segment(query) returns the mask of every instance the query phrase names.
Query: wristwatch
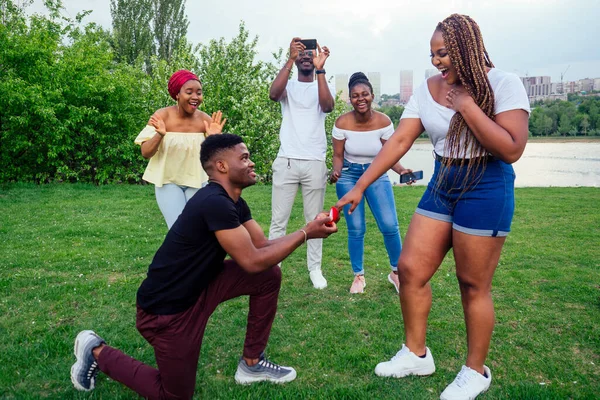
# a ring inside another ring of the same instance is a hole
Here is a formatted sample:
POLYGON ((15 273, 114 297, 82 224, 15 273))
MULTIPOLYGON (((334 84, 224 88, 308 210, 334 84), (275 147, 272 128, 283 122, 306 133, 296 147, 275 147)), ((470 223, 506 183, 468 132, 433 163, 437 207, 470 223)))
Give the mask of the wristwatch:
POLYGON ((315 72, 317 73, 315 74, 324 74, 327 72, 323 69, 319 70, 318 68, 315 72))

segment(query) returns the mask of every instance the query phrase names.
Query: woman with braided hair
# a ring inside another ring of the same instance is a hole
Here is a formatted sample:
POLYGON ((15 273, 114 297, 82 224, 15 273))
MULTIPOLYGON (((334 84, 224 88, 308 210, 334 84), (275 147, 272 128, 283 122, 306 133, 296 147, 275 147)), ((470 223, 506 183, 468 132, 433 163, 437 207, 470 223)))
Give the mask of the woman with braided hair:
POLYGON ((157 110, 151 117, 147 125, 135 139, 135 143, 141 146, 141 155, 150 160, 143 176, 144 180, 155 185, 155 193, 157 202, 169 229, 175 222, 190 198, 204 185, 208 182, 208 177, 201 166, 199 157, 201 145, 207 135, 221 133, 226 120, 222 118, 221 111, 213 113, 212 117, 198 109, 203 100, 202 85, 198 76, 187 70, 179 70, 170 77, 168 84, 168 93, 178 104, 157 110))
POLYGON ((514 172, 511 164, 518 160, 524 151, 528 135, 529 102, 524 87, 517 76, 495 69, 485 48, 478 25, 469 16, 453 14, 437 25, 431 40, 431 62, 442 73, 428 79, 414 93, 406 107, 398 127, 352 190, 335 205, 340 208, 350 204, 350 212, 358 205, 366 188, 405 154, 419 135, 426 130, 434 146, 434 173, 410 223, 398 264, 401 309, 404 321, 405 343, 397 354, 389 361, 378 364, 374 372, 380 376, 431 375, 435 370, 434 360, 426 342, 427 321, 432 302, 430 280, 451 248, 454 256, 466 326, 468 351, 465 364, 455 379, 441 394, 441 399, 472 399, 489 388, 492 373, 485 364, 494 325, 494 311, 491 293, 491 283, 506 237, 509 233, 514 209, 514 172))

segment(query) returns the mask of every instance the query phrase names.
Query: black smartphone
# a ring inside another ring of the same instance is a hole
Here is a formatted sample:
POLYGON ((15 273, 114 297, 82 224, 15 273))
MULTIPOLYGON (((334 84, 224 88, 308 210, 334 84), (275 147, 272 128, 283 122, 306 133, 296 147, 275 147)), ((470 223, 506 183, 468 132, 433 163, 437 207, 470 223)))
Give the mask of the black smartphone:
POLYGON ((315 50, 317 47, 317 43, 316 39, 305 39, 303 40, 299 41, 306 46, 306 50, 315 50))
POLYGON ((421 170, 417 171, 413 171, 412 173, 404 174, 400 175, 400 183, 402 184, 407 183, 411 181, 423 179, 423 172, 424 171, 421 170))

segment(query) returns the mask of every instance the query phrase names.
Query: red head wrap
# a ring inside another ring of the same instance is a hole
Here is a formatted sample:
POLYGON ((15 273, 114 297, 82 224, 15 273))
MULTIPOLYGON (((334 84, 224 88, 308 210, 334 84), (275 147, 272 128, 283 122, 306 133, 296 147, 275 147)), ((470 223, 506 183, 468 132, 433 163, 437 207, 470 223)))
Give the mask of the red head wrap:
POLYGON ((187 81, 192 80, 196 80, 200 82, 200 80, 195 74, 190 71, 186 70, 180 70, 172 74, 169 80, 168 85, 168 91, 171 97, 176 100, 177 95, 181 89, 181 88, 187 81))

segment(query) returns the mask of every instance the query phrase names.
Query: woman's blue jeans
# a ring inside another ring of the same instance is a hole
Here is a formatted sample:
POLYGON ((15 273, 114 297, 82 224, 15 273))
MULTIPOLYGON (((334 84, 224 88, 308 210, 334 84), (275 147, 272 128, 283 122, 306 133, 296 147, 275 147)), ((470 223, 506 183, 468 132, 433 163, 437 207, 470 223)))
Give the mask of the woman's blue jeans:
MULTIPOLYGON (((369 206, 379 229, 382 234, 392 270, 397 270, 397 265, 401 250, 401 242, 392 186, 386 172, 367 188, 361 201, 352 214, 348 215, 349 205, 344 207, 344 215, 347 223, 348 233, 348 247, 352 268, 355 275, 364 274, 363 260, 364 256, 364 239, 366 230, 365 207, 365 199, 369 206)), ((351 190, 370 164, 356 164, 344 160, 341 176, 336 184, 336 192, 339 199, 351 190)))

